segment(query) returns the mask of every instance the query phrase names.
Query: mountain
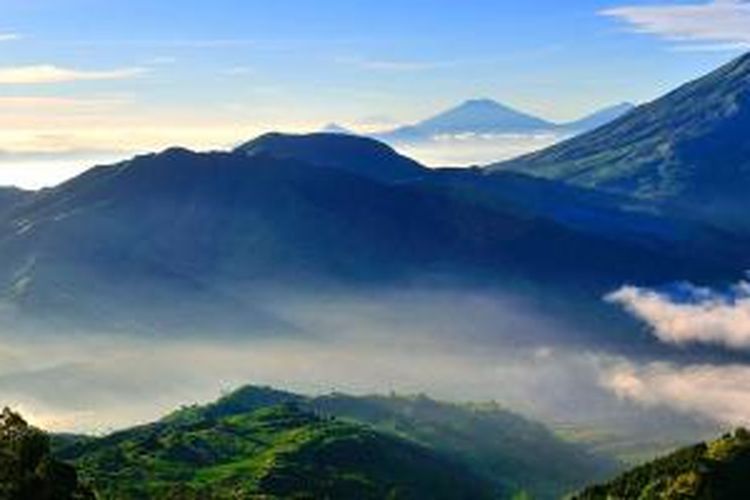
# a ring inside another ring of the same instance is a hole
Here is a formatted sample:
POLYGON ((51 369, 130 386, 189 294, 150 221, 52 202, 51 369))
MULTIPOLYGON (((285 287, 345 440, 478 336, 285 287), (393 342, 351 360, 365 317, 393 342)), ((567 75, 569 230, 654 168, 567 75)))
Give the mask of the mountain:
MULTIPOLYGON (((691 242, 691 253, 698 249, 708 255, 734 245, 721 232, 709 227, 682 219, 656 214, 650 205, 616 194, 582 188, 572 185, 509 171, 491 172, 476 168, 472 169, 439 169, 430 176, 419 180, 420 185, 429 186, 455 197, 501 210, 556 222, 578 232, 624 242, 629 242, 648 247, 670 247, 676 255, 680 253, 684 244, 691 242)), ((743 250, 738 246, 734 249, 738 256, 743 250)))
POLYGON ((399 142, 426 139, 441 135, 527 133, 554 129, 555 125, 550 122, 516 110, 492 100, 488 99, 477 99, 467 101, 457 106, 414 125, 402 127, 378 136, 387 142, 399 142))
POLYGON ((75 464, 86 478, 104 498, 162 498, 171 494, 186 498, 225 497, 230 492, 239 497, 268 495, 273 498, 424 498, 437 499, 510 498, 520 493, 519 485, 528 485, 535 498, 554 498, 610 469, 609 461, 587 455, 584 450, 561 441, 543 427, 494 406, 459 406, 436 402, 424 397, 355 397, 339 394, 315 398, 259 387, 244 387, 208 405, 185 407, 159 421, 98 438, 61 439, 57 447, 58 456, 75 464))
POLYGON ((0 498, 10 500, 32 499, 37 500, 94 500, 94 494, 80 482, 75 468, 53 458, 50 451, 50 438, 43 432, 30 426, 19 416, 6 408, 0 415, 0 498))
POLYGON ((32 329, 74 327, 97 331, 122 331, 154 334, 251 331, 295 333, 296 328, 257 308, 247 291, 271 286, 310 292, 329 285, 365 288, 426 280, 459 284, 483 284, 506 288, 523 287, 534 297, 556 292, 570 298, 585 295, 590 303, 599 305, 601 294, 631 279, 647 284, 687 278, 732 277, 741 263, 738 252, 721 237, 683 229, 658 229, 663 237, 652 238, 644 221, 659 226, 659 218, 619 218, 620 228, 632 227, 621 234, 594 229, 600 209, 573 220, 575 210, 582 214, 579 196, 568 195, 567 202, 551 187, 535 183, 534 196, 545 204, 520 203, 518 182, 481 172, 451 173, 430 171, 369 139, 327 134, 307 136, 266 136, 234 152, 197 153, 179 148, 142 156, 114 165, 97 167, 57 187, 37 192, 0 220, 0 304, 6 309, 1 321, 16 328, 27 321, 32 329), (684 248, 703 248, 716 250, 697 255, 684 248), (693 246, 681 244, 688 237, 693 246))
POLYGON ((514 109, 489 99, 476 99, 467 101, 453 108, 413 125, 401 127, 394 130, 378 134, 377 137, 387 142, 399 143, 430 139, 442 135, 481 134, 516 134, 542 132, 559 132, 569 134, 577 134, 597 128, 618 118, 635 108, 633 104, 623 103, 602 109, 578 120, 567 123, 554 123, 514 109))
POLYGON ((750 188, 750 138, 746 132, 750 127, 750 54, 735 60, 704 77, 683 86, 656 101, 642 106, 611 123, 591 132, 535 153, 488 167, 492 171, 509 170, 620 194, 648 201, 694 217, 699 217, 735 230, 750 231, 746 214, 750 204, 747 193, 750 188))
POLYGON ((567 130, 573 133, 578 133, 590 131, 609 123, 623 116, 637 107, 633 103, 625 102, 604 108, 580 119, 575 121, 562 124, 558 127, 567 130))
POLYGON ((8 187, 0 187, 0 217, 5 212, 30 197, 31 193, 20 189, 8 187))
POLYGON ((270 156, 280 159, 292 159, 315 165, 338 169, 382 181, 389 182, 406 180, 425 175, 429 170, 415 161, 399 154, 390 147, 373 139, 357 136, 333 133, 318 133, 303 135, 295 135, 271 133, 259 137, 240 146, 235 151, 250 156, 270 156))
POLYGON ((572 498, 580 500, 593 500, 615 498, 629 498, 731 500, 750 497, 750 477, 747 473, 750 463, 750 433, 741 428, 733 434, 729 434, 714 442, 704 443, 683 449, 663 458, 658 459, 634 469, 605 484, 590 487, 572 498))

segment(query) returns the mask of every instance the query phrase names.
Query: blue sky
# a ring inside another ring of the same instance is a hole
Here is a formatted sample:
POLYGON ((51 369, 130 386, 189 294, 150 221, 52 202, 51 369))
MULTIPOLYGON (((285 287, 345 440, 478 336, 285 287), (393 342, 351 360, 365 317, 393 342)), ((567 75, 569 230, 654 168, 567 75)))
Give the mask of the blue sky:
POLYGON ((750 45, 750 3, 734 0, 701 1, 635 0, 592 1, 428 0, 185 0, 178 2, 143 0, 0 0, 0 151, 43 154, 144 150, 175 142, 196 147, 220 147, 267 129, 306 130, 334 121, 363 131, 413 121, 471 97, 489 97, 554 120, 567 120, 608 104, 627 100, 641 103, 742 53, 750 45))

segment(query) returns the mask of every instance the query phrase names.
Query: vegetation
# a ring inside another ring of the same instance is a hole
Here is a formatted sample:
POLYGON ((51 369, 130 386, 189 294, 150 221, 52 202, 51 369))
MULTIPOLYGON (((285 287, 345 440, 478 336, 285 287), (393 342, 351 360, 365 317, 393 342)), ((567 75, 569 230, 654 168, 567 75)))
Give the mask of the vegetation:
POLYGON ((17 414, 5 409, 0 416, 0 500, 79 500, 94 499, 93 494, 79 482, 75 468, 51 458, 49 437, 43 432, 30 426, 17 414))
POLYGON ((60 457, 72 461, 103 498, 246 498, 260 495, 271 498, 423 498, 427 499, 524 498, 556 498, 612 471, 611 464, 557 438, 544 427, 493 405, 455 405, 437 402, 425 397, 356 397, 337 394, 313 399, 273 389, 249 386, 228 394, 212 404, 183 408, 157 422, 99 438, 60 438, 57 449, 60 457))
POLYGON ((74 461, 102 498, 311 498, 349 499, 418 498, 453 499, 496 498, 500 493, 460 464, 425 447, 360 425, 318 416, 290 402, 224 415, 192 408, 157 423, 132 429, 99 439, 78 441, 60 451, 61 455, 74 461))
POLYGON ((504 491, 527 492, 534 498, 558 498, 614 471, 615 463, 590 453, 582 447, 563 441, 542 425, 519 416, 493 403, 478 405, 458 405, 436 401, 424 396, 409 397, 389 396, 354 397, 340 394, 315 399, 311 403, 318 411, 370 424, 381 430, 396 434, 457 458, 504 491))
POLYGON ((709 499, 714 500, 750 498, 750 476, 746 473, 750 468, 750 433, 741 428, 733 434, 729 434, 714 442, 700 444, 680 450, 670 455, 636 468, 606 484, 590 487, 575 497, 576 500, 615 499, 639 499, 646 500, 655 499, 672 500, 709 499))

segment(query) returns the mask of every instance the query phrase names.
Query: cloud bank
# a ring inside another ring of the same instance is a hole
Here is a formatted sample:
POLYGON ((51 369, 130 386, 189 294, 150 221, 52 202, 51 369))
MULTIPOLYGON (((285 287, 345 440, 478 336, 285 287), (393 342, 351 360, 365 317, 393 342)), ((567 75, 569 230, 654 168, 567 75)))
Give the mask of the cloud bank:
POLYGON ((515 134, 474 134, 470 133, 453 135, 440 135, 421 141, 408 142, 395 144, 396 150, 425 164, 433 167, 482 165, 505 160, 546 148, 568 138, 568 134, 552 132, 545 133, 515 134))
POLYGON ((692 47, 697 50, 738 49, 750 47, 750 2, 739 0, 716 0, 688 5, 679 5, 623 6, 604 10, 600 14, 624 21, 638 32, 655 35, 670 40, 679 42, 698 43, 692 47))
POLYGON ((750 393, 746 390, 750 385, 750 367, 742 365, 728 365, 724 366, 704 365, 679 367, 669 363, 653 363, 641 366, 627 362, 622 362, 603 377, 602 384, 622 399, 636 402, 649 407, 662 406, 693 414, 697 414, 725 425, 750 425, 750 393))
POLYGON ((743 281, 724 292, 707 289, 686 284, 670 290, 660 291, 628 286, 624 287, 604 297, 608 302, 622 306, 627 311, 648 324, 657 338, 666 343, 680 345, 694 343, 720 345, 735 349, 750 349, 750 283, 743 281))

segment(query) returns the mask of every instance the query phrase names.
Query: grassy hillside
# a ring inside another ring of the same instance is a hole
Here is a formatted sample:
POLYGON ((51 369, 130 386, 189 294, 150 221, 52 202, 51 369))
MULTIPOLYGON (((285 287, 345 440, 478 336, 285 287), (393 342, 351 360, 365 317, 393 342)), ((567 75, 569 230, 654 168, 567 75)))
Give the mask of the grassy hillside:
POLYGON ((685 448, 663 458, 658 459, 636 468, 606 484, 589 487, 574 498, 578 500, 613 499, 679 499, 683 500, 698 499, 724 500, 750 498, 750 432, 741 429, 718 440, 685 448))
POLYGON ((459 459, 479 474, 506 491, 525 491, 537 498, 557 498, 588 483, 595 477, 604 477, 614 470, 614 463, 593 455, 581 447, 563 441, 542 425, 519 416, 493 403, 478 405, 458 405, 436 401, 424 396, 409 397, 389 396, 351 397, 341 393, 312 400, 312 406, 322 412, 371 424, 377 428, 409 439, 459 459))
POLYGON ((611 472, 610 464, 558 439, 544 427, 494 406, 462 406, 437 402, 424 397, 355 397, 338 394, 315 399, 266 388, 245 387, 207 405, 185 407, 155 423, 119 432, 103 438, 59 440, 58 456, 75 464, 104 498, 225 498, 231 496, 267 495, 271 498, 400 498, 443 499, 508 498, 527 493, 536 498, 557 498, 611 472))
POLYGON ((67 459, 74 461, 102 498, 264 498, 337 498, 344 499, 419 498, 454 499, 494 498, 501 494, 460 464, 422 446, 360 425, 317 416, 291 402, 220 417, 192 412, 190 418, 175 418, 121 432, 104 438, 78 442, 62 450, 60 454, 67 459))

